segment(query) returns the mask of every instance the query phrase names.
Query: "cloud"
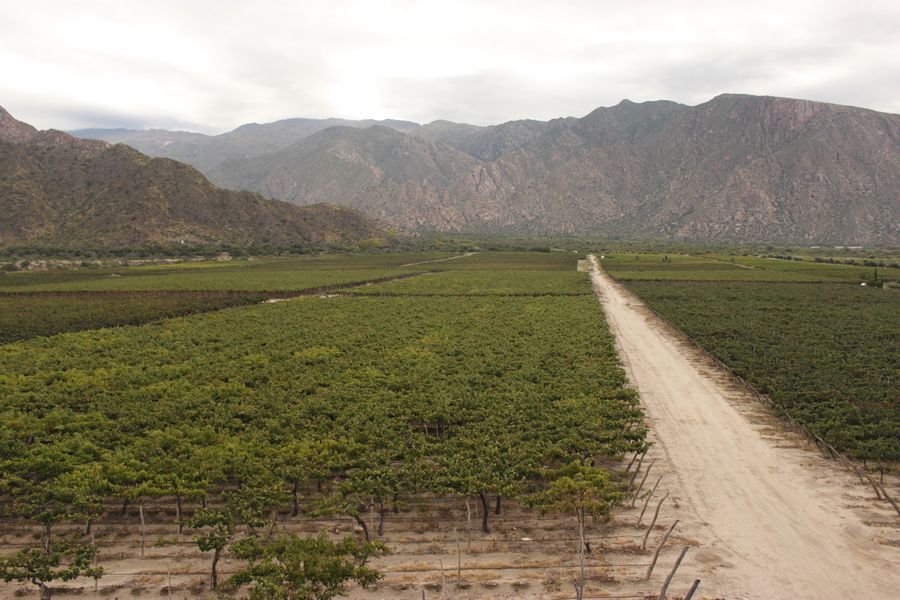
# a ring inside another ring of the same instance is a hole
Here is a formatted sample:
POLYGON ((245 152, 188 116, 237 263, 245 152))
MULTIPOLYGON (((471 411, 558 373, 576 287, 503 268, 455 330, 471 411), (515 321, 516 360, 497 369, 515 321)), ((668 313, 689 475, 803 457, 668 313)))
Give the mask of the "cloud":
POLYGON ((308 1, 116 0, 28 1, 1 0, 0 103, 18 117, 42 127, 71 128, 100 126, 177 127, 209 132, 225 131, 248 121, 264 122, 289 117, 402 118, 425 122, 440 118, 484 124, 525 117, 544 119, 583 114, 626 97, 633 100, 668 99, 695 105, 725 91, 810 98, 900 113, 900 3, 877 1, 857 4, 834 0, 734 2, 708 0, 686 3, 657 0, 479 1, 308 1))

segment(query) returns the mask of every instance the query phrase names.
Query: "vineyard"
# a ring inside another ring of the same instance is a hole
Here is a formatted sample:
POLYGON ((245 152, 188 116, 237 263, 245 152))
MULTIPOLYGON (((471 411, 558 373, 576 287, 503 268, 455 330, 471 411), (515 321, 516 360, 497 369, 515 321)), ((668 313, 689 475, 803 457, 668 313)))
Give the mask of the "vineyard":
POLYGON ((421 265, 459 255, 436 254, 387 254, 383 255, 316 255, 230 262, 187 262, 158 266, 124 267, 109 266, 101 268, 14 272, 0 272, 0 343, 81 330, 126 325, 136 325, 162 319, 257 303, 267 299, 288 297, 377 281, 416 275, 424 270, 400 267, 410 261, 420 261, 421 265))
POLYGON ((485 269, 481 270, 467 270, 443 271, 406 279, 393 281, 365 287, 351 292, 355 295, 448 296, 483 296, 487 295, 530 296, 591 296, 591 290, 585 286, 585 275, 574 271, 536 271, 526 270, 507 273, 498 277, 496 271, 485 269))
POLYGON ((87 296, 39 295, 0 295, 0 344, 35 337, 53 335, 59 333, 126 325, 136 325, 159 319, 217 310, 228 307, 257 303, 263 300, 262 296, 250 294, 225 296, 163 296, 159 295, 111 296, 93 295, 87 296))
MULTIPOLYGON (((88 589, 145 589, 132 573, 157 582, 168 568, 167 593, 216 587, 231 593, 280 585, 301 571, 315 589, 339 591, 344 582, 375 583, 391 528, 466 531, 467 553, 477 530, 495 544, 518 534, 503 519, 547 513, 569 537, 562 556, 576 556, 574 531, 593 528, 624 498, 629 481, 619 461, 646 448, 645 429, 635 393, 628 389, 610 336, 584 274, 574 273, 576 256, 538 255, 479 255, 438 263, 448 271, 360 289, 391 295, 326 294, 163 320, 147 324, 56 335, 0 345, 0 481, 4 548, 19 548, 0 559, 0 573, 19 594, 38 587, 45 598, 71 580, 88 589), (313 573, 301 566, 310 560, 329 565, 313 573), (173 555, 185 567, 159 566, 173 555), (196 559, 205 556, 207 569, 197 572, 196 559)), ((294 261, 228 266, 156 268, 117 278, 55 275, 57 281, 39 282, 41 274, 25 274, 19 289, 148 289, 155 281, 161 289, 182 289, 194 280, 201 289, 306 286, 410 272, 408 257, 393 257, 388 265, 381 256, 315 262, 305 271, 294 261)), ((76 312, 161 314, 162 308, 141 298, 132 306, 120 299, 76 312)), ((587 582, 603 574, 589 566, 587 582)))
POLYGON ((900 268, 875 268, 848 265, 819 263, 808 261, 791 261, 768 258, 711 254, 694 256, 671 254, 617 254, 603 257, 604 267, 620 281, 744 281, 767 282, 837 282, 852 283, 873 282, 877 280, 900 281, 900 268))
POLYGON ((189 262, 160 266, 126 267, 110 267, 46 271, 0 272, 0 292, 69 291, 184 291, 207 290, 232 291, 265 291, 294 290, 376 279, 402 273, 422 271, 427 264, 402 268, 403 264, 447 258, 452 254, 376 254, 372 255, 316 255, 268 258, 222 262, 189 262))
MULTIPOLYGON (((647 255, 616 257, 603 263, 609 273, 622 280, 654 309, 761 392, 769 396, 778 410, 785 412, 833 446, 857 458, 890 463, 900 460, 900 407, 896 399, 900 384, 897 367, 900 362, 900 294, 895 290, 858 285, 862 276, 874 277, 872 268, 737 257, 734 268, 728 258, 669 257, 647 255)), ((896 269, 879 269, 882 278, 896 277, 896 269)))

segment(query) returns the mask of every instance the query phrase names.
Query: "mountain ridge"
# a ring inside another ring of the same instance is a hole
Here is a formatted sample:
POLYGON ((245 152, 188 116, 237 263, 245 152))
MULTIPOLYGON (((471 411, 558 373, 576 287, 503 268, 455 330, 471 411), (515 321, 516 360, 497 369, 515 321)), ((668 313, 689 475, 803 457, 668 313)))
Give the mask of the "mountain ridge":
POLYGON ((40 245, 61 248, 92 247, 129 247, 153 245, 210 244, 297 246, 345 245, 389 235, 384 227, 351 208, 323 205, 302 207, 264 198, 252 192, 236 192, 217 188, 192 166, 164 158, 151 158, 126 145, 77 138, 56 130, 40 131, 16 119, 0 107, 0 241, 0 245, 40 245))
POLYGON ((567 117, 547 121, 519 120, 485 127, 438 120, 403 131, 355 122, 353 127, 320 129, 309 135, 287 135, 265 147, 250 144, 250 152, 240 152, 241 142, 230 137, 234 152, 228 155, 201 149, 197 164, 218 186, 255 191, 299 204, 324 201, 348 205, 399 226, 425 230, 490 233, 588 234, 621 237, 706 241, 816 243, 897 243, 900 233, 900 116, 866 109, 780 97, 721 94, 695 107, 664 100, 635 103, 625 99, 613 107, 599 107, 581 118, 567 117))

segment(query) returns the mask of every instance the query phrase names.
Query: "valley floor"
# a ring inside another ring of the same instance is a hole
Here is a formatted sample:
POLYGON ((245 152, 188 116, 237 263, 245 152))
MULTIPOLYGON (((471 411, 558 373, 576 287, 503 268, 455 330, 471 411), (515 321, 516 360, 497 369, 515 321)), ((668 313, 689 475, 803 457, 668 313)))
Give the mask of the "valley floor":
MULTIPOLYGON (((594 257, 582 263, 603 306, 631 385, 638 389, 654 444, 645 457, 628 466, 638 491, 608 518, 587 523, 586 598, 655 599, 683 548, 687 552, 670 585, 667 598, 682 600, 696 578, 701 582, 693 600, 891 599, 900 587, 900 520, 892 507, 834 463, 818 454, 803 436, 784 430, 769 408, 599 267, 594 257), (645 577, 658 547, 661 553, 650 578, 645 577)), ((597 305, 571 257, 556 253, 511 256, 476 254, 441 263, 448 271, 358 289, 339 298, 321 297, 209 314, 134 330, 105 332, 109 357, 129 354, 114 344, 119 337, 142 348, 166 332, 165 344, 173 352, 182 347, 168 339, 182 328, 193 328, 183 338, 236 336, 214 353, 215 362, 197 362, 194 371, 224 369, 242 377, 245 355, 262 335, 272 344, 267 351, 282 360, 270 372, 273 378, 287 371, 279 366, 297 358, 296 347, 344 347, 356 366, 351 370, 322 370, 322 382, 370 363, 385 368, 392 356, 409 361, 411 344, 437 344, 422 332, 430 329, 463 340, 461 333, 489 329, 496 341, 547 322, 508 354, 519 358, 532 347, 560 357, 556 387, 582 378, 586 392, 622 391, 624 378, 597 305), (366 346, 354 336, 365 324, 383 336, 366 346), (405 326, 410 315, 429 326, 421 330, 405 326), (520 329, 489 328, 521 319, 520 329), (608 364, 618 379, 600 373, 597 365, 608 364), (575 337, 584 344, 562 352, 575 337), (589 362, 586 350, 602 351, 589 362)), ((504 498, 502 514, 494 514, 494 497, 490 496, 491 533, 480 532, 481 507, 477 497, 419 495, 409 498, 386 518, 380 539, 392 552, 371 563, 386 577, 370 589, 350 588, 350 600, 473 600, 477 599, 572 600, 578 573, 575 517, 563 512, 541 515, 504 498)), ((92 527, 105 575, 97 582, 83 578, 55 585, 54 598, 117 599, 134 597, 213 600, 217 595, 209 591, 210 553, 199 551, 190 530, 178 533, 174 497, 146 498, 146 540, 141 548, 141 510, 110 501, 92 527)), ((318 516, 305 508, 296 516, 282 506, 276 531, 303 534, 362 535, 349 517, 318 516)), ((36 546, 41 536, 37 523, 4 516, 0 521, 0 551, 36 546)), ((249 265, 204 267, 271 290, 272 273, 249 265)), ((69 355, 88 334, 75 334, 69 338, 21 343, 10 351, 51 355, 58 342, 69 355)), ((28 583, 0 583, 0 600, 37 596, 36 588, 28 583)), ((221 581, 233 573, 239 564, 226 553, 219 565, 221 581)), ((122 285, 123 277, 76 282, 72 285, 122 285)), ((326 275, 290 268, 295 283, 326 275)), ((358 269, 343 270, 328 279, 359 280, 358 269)), ((298 369, 282 383, 297 386, 310 365, 298 369)), ((409 267, 409 257, 366 257, 409 267)), ((485 344, 475 337, 469 347, 458 344, 461 356, 485 344)), ((311 484, 301 495, 312 507, 317 493, 311 484)), ((377 513, 364 514, 370 531, 377 531, 377 513)), ((896 499, 900 491, 895 479, 886 486, 896 499)), ((80 530, 80 525, 70 522, 59 529, 80 530)), ((442 381, 432 369, 430 387, 442 381)), ((211 493, 211 506, 222 500, 211 493)), ((129 276, 141 282, 141 271, 129 276)))
POLYGON ((636 297, 610 278, 591 256, 593 283, 614 333, 631 382, 639 392, 656 443, 647 459, 656 461, 657 473, 664 473, 661 489, 669 492, 671 501, 660 516, 663 523, 679 519, 678 531, 699 543, 689 551, 685 564, 703 580, 704 597, 780 600, 847 598, 894 599, 900 584, 897 566, 900 562, 900 522, 890 504, 876 501, 873 492, 809 448, 802 438, 781 431, 766 408, 659 318, 636 297))

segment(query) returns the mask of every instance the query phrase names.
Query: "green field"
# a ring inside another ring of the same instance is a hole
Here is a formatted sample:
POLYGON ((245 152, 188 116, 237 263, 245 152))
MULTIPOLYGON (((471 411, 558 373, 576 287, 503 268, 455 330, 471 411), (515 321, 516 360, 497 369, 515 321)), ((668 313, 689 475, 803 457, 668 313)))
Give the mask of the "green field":
POLYGON ((159 266, 124 267, 0 273, 0 291, 170 291, 215 290, 275 291, 293 290, 375 279, 402 273, 429 270, 430 264, 402 267, 409 263, 445 258, 453 254, 396 254, 346 255, 331 254, 288 257, 275 257, 250 260, 190 262, 159 266))
POLYGON ((157 319, 258 302, 265 298, 256 292, 282 293, 342 285, 411 274, 420 274, 413 278, 355 288, 355 293, 362 295, 583 295, 591 292, 584 284, 585 276, 575 271, 576 256, 565 254, 533 253, 491 253, 468 256, 457 254, 408 254, 316 255, 224 262, 186 262, 161 266, 115 267, 3 273, 0 279, 0 343, 63 332, 149 322, 157 319), (208 293, 233 292, 235 297, 190 296, 193 291, 208 293))
MULTIPOLYGON (((821 263, 810 261, 794 261, 754 257, 722 255, 706 255, 692 256, 672 254, 610 254, 603 257, 602 264, 608 272, 621 281, 655 280, 660 281, 733 281, 840 282, 851 283, 872 282, 876 275, 876 269, 869 267, 821 263)), ((890 281, 900 281, 900 268, 877 268, 878 279, 890 281)))
POLYGON ((583 259, 585 255, 569 252, 480 252, 457 260, 445 261, 434 266, 443 269, 466 270, 482 270, 487 269, 502 272, 507 270, 522 271, 532 270, 544 272, 551 271, 571 271, 576 269, 578 259, 583 259))
POLYGON ((529 296, 534 295, 591 295, 590 286, 586 285, 586 275, 576 271, 578 259, 584 256, 568 253, 509 252, 505 253, 481 253, 426 265, 437 272, 408 279, 383 283, 356 289, 349 293, 356 295, 415 295, 470 296, 493 295, 529 296))
POLYGON ((355 295, 435 295, 458 296, 501 295, 565 295, 574 296, 592 294, 590 287, 585 285, 586 274, 573 271, 504 270, 500 271, 489 269, 467 270, 458 269, 427 274, 407 279, 378 284, 355 289, 349 292, 355 295))
MULTIPOLYGON (((531 505, 589 484, 600 516, 623 498, 622 457, 646 449, 646 429, 637 396, 626 383, 612 337, 585 273, 576 272, 578 255, 560 252, 484 253, 469 255, 334 255, 8 274, 0 277, 3 290, 34 293, 0 296, 0 391, 0 512, 9 528, 33 525, 31 537, 15 543, 33 549, 92 524, 103 536, 127 534, 122 505, 166 507, 168 528, 187 526, 186 542, 207 553, 214 538, 225 547, 286 519, 346 518, 375 540, 396 506, 415 505, 420 515, 448 500, 478 503, 484 533, 499 525, 488 503, 508 499, 531 505), (294 291, 407 274, 413 277, 264 304, 259 290, 294 291)), ((858 283, 868 268, 710 256, 606 256, 604 265, 661 313, 812 431, 853 456, 883 461, 900 460, 900 409, 897 402, 900 293, 858 283)), ((559 518, 565 502, 541 505, 559 518)), ((85 537, 67 538, 85 548, 85 537)))
MULTIPOLYGON (((202 550, 205 530, 227 545, 238 528, 251 534, 281 512, 351 517, 374 538, 381 528, 360 517, 360 507, 374 506, 381 520, 392 518, 390 508, 416 498, 418 502, 451 497, 480 500, 483 531, 490 531, 488 497, 526 500, 559 477, 588 477, 608 509, 620 498, 624 483, 617 464, 623 456, 646 448, 643 418, 636 394, 628 387, 599 303, 591 295, 587 275, 574 272, 576 256, 536 255, 481 255, 421 266, 454 265, 446 272, 418 277, 433 287, 396 288, 391 296, 319 295, 162 320, 152 323, 62 334, 0 345, 0 490, 3 515, 44 527, 34 539, 50 545, 51 532, 92 521, 96 528, 121 528, 119 513, 109 503, 171 503, 185 518, 202 550), (457 290, 476 291, 480 296, 453 297, 457 290), (449 294, 421 295, 424 290, 445 288, 449 294)), ((260 261, 246 265, 152 268, 122 276, 131 285, 189 286, 199 281, 207 288, 270 286, 281 277, 295 286, 406 271, 406 262, 370 261, 370 257, 348 257, 327 261, 260 261)), ((78 273, 32 286, 109 285, 78 273)), ((99 303, 95 312, 128 310, 99 303)), ((159 309, 146 303, 146 316, 159 309)), ((91 312, 76 303, 74 312, 91 312)))
MULTIPOLYGON (((874 279, 873 268, 749 257, 713 258, 656 255, 620 256, 605 258, 602 265, 658 312, 759 390, 770 396, 778 409, 784 411, 837 448, 859 458, 900 461, 900 317, 900 294, 896 290, 858 285, 864 278, 874 279)), ((895 269, 879 269, 881 278, 896 276, 895 269)))
POLYGON ((265 297, 249 294, 238 296, 219 297, 213 296, 156 295, 114 296, 92 295, 87 296, 51 295, 26 295, 0 296, 0 344, 40 336, 105 327, 140 324, 155 320, 261 302, 265 297))

